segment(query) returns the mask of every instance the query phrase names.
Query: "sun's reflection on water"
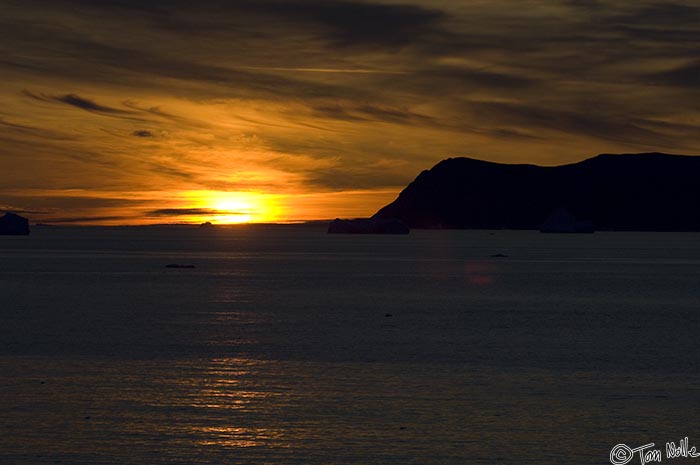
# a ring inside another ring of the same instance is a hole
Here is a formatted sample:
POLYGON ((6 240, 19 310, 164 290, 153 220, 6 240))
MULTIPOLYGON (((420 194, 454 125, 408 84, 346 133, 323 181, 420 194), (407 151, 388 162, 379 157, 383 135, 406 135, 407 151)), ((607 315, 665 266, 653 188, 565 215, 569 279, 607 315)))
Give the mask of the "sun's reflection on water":
POLYGON ((262 373, 270 367, 260 370, 265 362, 242 358, 218 358, 210 361, 198 383, 193 383, 188 397, 189 407, 202 411, 198 416, 200 421, 192 423, 190 433, 198 446, 212 446, 228 448, 246 448, 260 446, 283 447, 283 430, 260 424, 260 417, 266 418, 270 412, 276 411, 277 405, 284 402, 280 397, 284 395, 284 391, 271 389, 263 385, 265 377, 262 373))
POLYGON ((283 436, 282 432, 264 428, 221 427, 203 427, 198 432, 205 435, 210 439, 206 439, 197 441, 197 445, 204 446, 212 446, 238 448, 242 448, 255 447, 263 445, 269 445, 270 441, 281 440, 283 436))
POLYGON ((483 261, 473 260, 465 263, 464 267, 465 281, 469 286, 483 288, 492 286, 496 281, 498 269, 494 263, 483 261))

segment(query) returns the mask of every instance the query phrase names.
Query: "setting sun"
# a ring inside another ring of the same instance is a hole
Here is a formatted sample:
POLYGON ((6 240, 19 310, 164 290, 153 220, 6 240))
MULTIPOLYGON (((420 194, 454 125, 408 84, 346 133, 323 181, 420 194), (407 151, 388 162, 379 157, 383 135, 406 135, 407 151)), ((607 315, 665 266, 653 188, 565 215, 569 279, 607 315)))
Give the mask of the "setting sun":
POLYGON ((274 222, 280 219, 280 210, 274 197, 268 194, 249 192, 196 191, 188 193, 189 200, 196 204, 197 208, 193 210, 193 215, 186 220, 193 222, 203 222, 208 221, 215 224, 232 224, 274 222))

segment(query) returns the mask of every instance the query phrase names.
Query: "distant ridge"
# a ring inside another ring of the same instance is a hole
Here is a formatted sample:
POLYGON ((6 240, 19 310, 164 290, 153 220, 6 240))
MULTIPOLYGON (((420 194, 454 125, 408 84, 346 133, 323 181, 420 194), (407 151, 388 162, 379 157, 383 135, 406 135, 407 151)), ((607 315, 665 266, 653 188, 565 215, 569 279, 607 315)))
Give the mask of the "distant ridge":
POLYGON ((412 228, 507 229, 539 229, 553 211, 562 207, 578 218, 589 219, 597 230, 678 231, 700 231, 700 157, 657 153, 617 154, 604 154, 573 164, 551 167, 522 164, 503 164, 468 158, 448 158, 422 173, 402 191, 396 200, 378 211, 373 218, 398 218, 412 228))

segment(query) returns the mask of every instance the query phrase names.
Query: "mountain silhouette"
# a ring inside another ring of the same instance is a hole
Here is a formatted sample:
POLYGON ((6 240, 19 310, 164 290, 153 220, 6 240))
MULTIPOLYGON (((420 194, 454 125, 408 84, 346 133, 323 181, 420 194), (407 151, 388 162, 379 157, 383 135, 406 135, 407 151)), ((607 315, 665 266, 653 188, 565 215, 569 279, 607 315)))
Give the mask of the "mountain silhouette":
POLYGON ((553 213, 562 210, 599 230, 680 231, 700 231, 700 157, 657 153, 616 155, 605 154, 573 164, 551 167, 522 164, 502 164, 468 158, 452 158, 441 161, 431 169, 424 171, 402 191, 396 200, 378 211, 373 218, 398 218, 412 228, 499 229, 540 229, 553 213))

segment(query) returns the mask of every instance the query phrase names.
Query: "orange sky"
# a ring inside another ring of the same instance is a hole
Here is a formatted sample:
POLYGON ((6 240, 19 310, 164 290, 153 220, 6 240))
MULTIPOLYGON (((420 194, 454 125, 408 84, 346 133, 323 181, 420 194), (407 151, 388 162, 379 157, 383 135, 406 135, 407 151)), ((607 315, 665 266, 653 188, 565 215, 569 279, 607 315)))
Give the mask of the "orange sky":
POLYGON ((137 224, 183 222, 284 222, 326 218, 368 216, 390 201, 421 171, 450 156, 467 156, 508 163, 564 164, 602 153, 652 151, 699 153, 700 133, 697 45, 700 40, 700 6, 691 1, 446 1, 236 1, 163 1, 10 0, 3 3, 0 48, 0 177, 0 210, 15 210, 39 222, 94 224, 137 224))

